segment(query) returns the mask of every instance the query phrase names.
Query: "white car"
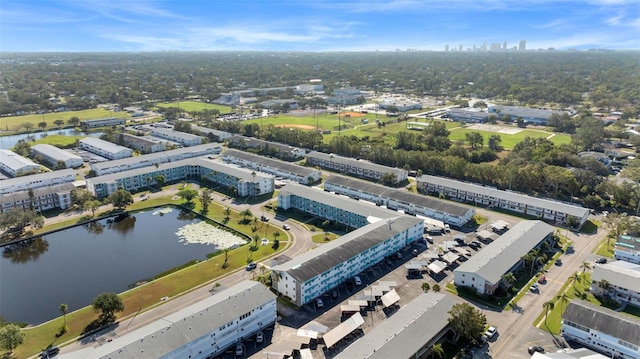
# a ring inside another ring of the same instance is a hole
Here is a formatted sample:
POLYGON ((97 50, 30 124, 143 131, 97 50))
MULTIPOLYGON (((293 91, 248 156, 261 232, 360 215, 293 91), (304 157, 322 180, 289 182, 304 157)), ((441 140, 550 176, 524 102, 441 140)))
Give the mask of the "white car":
POLYGON ((487 339, 492 339, 497 333, 497 328, 493 326, 490 326, 485 333, 485 335, 487 339))
POLYGON ((264 340, 264 333, 261 331, 256 334, 256 343, 262 343, 264 340))
POLYGON ((235 351, 235 355, 238 356, 242 356, 244 354, 244 350, 243 345, 242 343, 238 343, 236 346, 235 351))
POLYGON ((323 308, 324 304, 321 298, 317 298, 315 301, 316 303, 316 307, 319 308, 323 308))
POLYGON ((354 278, 354 282, 356 286, 358 286, 362 285, 362 282, 360 277, 359 276, 355 276, 354 278))

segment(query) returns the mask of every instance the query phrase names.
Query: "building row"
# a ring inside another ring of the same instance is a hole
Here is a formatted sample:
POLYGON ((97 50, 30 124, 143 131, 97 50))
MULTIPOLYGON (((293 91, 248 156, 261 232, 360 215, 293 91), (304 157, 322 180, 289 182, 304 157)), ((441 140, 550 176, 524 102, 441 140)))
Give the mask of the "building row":
POLYGON ((31 174, 38 173, 40 172, 40 166, 29 159, 22 156, 12 151, 4 149, 0 149, 0 168, 3 172, 12 177, 18 177, 31 174))
POLYGON ((210 139, 212 141, 218 142, 222 142, 232 137, 233 136, 231 133, 224 131, 209 128, 195 125, 191 126, 192 131, 196 131, 210 139))
POLYGON ((395 189, 369 182, 344 176, 332 175, 324 181, 324 190, 344 195, 361 200, 369 201, 393 210, 400 210, 407 214, 423 216, 441 221, 456 226, 462 226, 470 221, 475 213, 475 209, 442 200, 428 197, 423 195, 409 192, 403 189, 395 189))
POLYGON ((270 174, 274 176, 283 178, 307 185, 321 180, 321 172, 318 170, 302 166, 288 162, 258 155, 233 149, 228 149, 222 153, 221 157, 223 161, 234 164, 254 170, 270 174))
POLYGON ((362 160, 314 151, 306 155, 306 163, 310 166, 316 166, 338 172, 342 174, 348 174, 357 176, 366 179, 376 181, 382 181, 387 176, 391 176, 389 179, 391 183, 398 184, 408 179, 408 171, 406 170, 377 164, 362 160))
POLYGON ((154 153, 133 157, 104 162, 91 164, 92 171, 98 176, 125 171, 137 168, 145 167, 168 162, 172 162, 190 158, 219 154, 221 150, 220 144, 210 143, 208 144, 200 145, 186 148, 182 148, 154 153))
POLYGON ((551 242, 551 238, 554 231, 553 227, 541 221, 534 220, 532 221, 526 220, 520 222, 498 238, 489 245, 484 247, 454 270, 454 284, 459 287, 466 287, 476 291, 479 295, 491 295, 501 286, 503 275, 516 271, 524 264, 523 257, 531 251, 542 246, 544 242, 551 242))
POLYGON ((91 346, 63 355, 67 359, 87 359, 92 358, 111 359, 158 358, 168 359, 179 358, 201 359, 217 357, 224 354, 231 347, 251 338, 257 333, 274 325, 277 315, 276 296, 259 282, 244 281, 156 321, 99 345, 91 346))
POLYGON ((307 154, 305 150, 284 144, 248 137, 238 135, 234 135, 227 140, 230 147, 237 148, 243 150, 254 151, 267 156, 277 157, 277 158, 290 161, 302 159, 307 154))
POLYGON ((159 140, 153 138, 137 136, 125 133, 121 134, 122 142, 129 147, 136 149, 145 154, 152 153, 160 152, 166 150, 166 141, 159 140))
POLYGON ((85 129, 95 128, 100 127, 109 127, 114 126, 125 125, 127 119, 123 118, 105 118, 103 119, 89 119, 81 121, 80 122, 81 127, 85 129))
POLYGON ((13 178, 0 181, 0 195, 3 195, 15 192, 24 191, 37 188, 57 185, 76 181, 76 175, 73 169, 65 169, 54 171, 13 178))
POLYGON ((114 160, 131 157, 133 153, 132 149, 115 144, 98 138, 91 137, 87 137, 79 141, 79 147, 82 149, 98 155, 107 159, 114 160))
POLYGON ((165 182, 171 182, 185 180, 190 178, 209 181, 225 187, 233 191, 239 196, 260 196, 274 191, 274 177, 265 174, 253 172, 245 169, 204 158, 192 158, 171 162, 167 162, 104 175, 86 179, 87 191, 99 198, 104 198, 121 188, 131 192, 153 185, 157 184, 156 178, 160 175, 164 177, 165 182))
POLYGON ((38 144, 31 146, 30 153, 32 157, 39 157, 49 165, 55 168, 60 163, 64 163, 64 168, 75 168, 82 167, 84 162, 81 157, 59 148, 48 144, 38 144))
POLYGON ((32 210, 39 212, 57 208, 64 210, 70 208, 72 204, 71 197, 71 192, 76 188, 74 184, 70 183, 66 183, 51 186, 34 188, 29 190, 25 190, 7 193, 0 196, 0 213, 8 211, 12 209, 17 208, 24 210, 32 210))
POLYGON ((170 141, 178 143, 186 147, 194 146, 202 144, 204 140, 204 137, 171 129, 159 128, 153 128, 150 133, 153 136, 170 141))
POLYGON ((558 225, 572 225, 579 229, 586 222, 590 213, 589 209, 572 204, 535 197, 513 192, 445 178, 428 175, 423 175, 417 178, 417 188, 419 192, 446 196, 452 199, 466 201, 493 208, 499 208, 524 214, 546 220, 558 225))

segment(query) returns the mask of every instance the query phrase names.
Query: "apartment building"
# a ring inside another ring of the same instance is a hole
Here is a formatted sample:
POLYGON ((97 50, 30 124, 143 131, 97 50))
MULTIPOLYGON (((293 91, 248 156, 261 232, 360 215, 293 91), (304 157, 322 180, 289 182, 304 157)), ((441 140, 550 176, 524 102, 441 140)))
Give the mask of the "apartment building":
POLYGON ((640 238, 631 236, 625 234, 618 237, 614 246, 614 257, 618 260, 625 261, 637 264, 640 264, 640 238))
POLYGON ((309 184, 317 182, 321 180, 321 172, 318 170, 294 164, 287 162, 233 149, 228 149, 222 153, 221 157, 223 161, 234 164, 254 170, 270 174, 274 176, 288 179, 303 184, 309 184))
POLYGON ((368 268, 380 262, 386 257, 396 252, 416 240, 422 238, 423 232, 423 223, 420 219, 409 216, 399 216, 380 219, 373 223, 365 225, 335 240, 296 257, 290 261, 272 267, 272 287, 298 305, 306 304, 368 268))
POLYGON ((24 190, 7 193, 0 196, 0 213, 8 211, 14 208, 18 208, 24 210, 33 210, 40 212, 57 208, 64 210, 71 207, 71 193, 76 187, 71 183, 64 183, 50 186, 34 188, 30 190, 24 190))
POLYGON ((108 127, 121 125, 125 125, 127 119, 123 118, 105 118, 103 119, 89 119, 81 121, 80 122, 81 127, 85 129, 95 128, 100 127, 108 127))
POLYGON ((423 175, 416 179, 418 192, 446 196, 452 199, 466 201, 493 208, 499 208, 536 217, 550 222, 557 225, 565 225, 572 224, 579 229, 587 220, 589 215, 589 209, 568 203, 530 196, 510 191, 500 190, 496 188, 439 177, 428 175, 423 175))
POLYGON ((222 142, 227 139, 233 136, 231 133, 224 131, 209 128, 200 126, 192 125, 191 129, 198 132, 204 136, 208 137, 212 141, 218 142, 222 142))
POLYGON ((110 142, 99 139, 99 138, 88 137, 79 141, 79 147, 83 149, 103 157, 111 160, 115 160, 130 157, 132 156, 133 152, 131 149, 121 146, 115 144, 110 142))
POLYGON ((640 264, 623 261, 608 262, 610 263, 596 265, 593 269, 591 279, 592 280, 591 291, 594 295, 603 296, 617 301, 618 302, 640 307, 640 264))
POLYGON ((523 265, 523 257, 532 250, 541 246, 543 242, 550 240, 555 228, 543 222, 535 220, 529 220, 520 222, 498 238, 489 245, 484 247, 454 270, 454 284, 459 287, 467 287, 475 290, 480 295, 492 295, 500 285, 504 274, 515 271, 523 265))
POLYGON ((60 163, 64 163, 65 168, 75 168, 82 167, 84 162, 81 157, 59 148, 48 144, 37 144, 32 146, 30 150, 32 157, 40 157, 49 165, 53 167, 57 166, 60 163))
POLYGON ((222 290, 196 303, 177 311, 149 324, 96 346, 89 346, 64 355, 65 359, 86 359, 90 358, 111 359, 156 358, 170 359, 185 358, 198 359, 213 358, 223 354, 233 346, 253 337, 256 333, 273 325, 277 317, 276 297, 269 289, 259 282, 245 280, 227 289, 222 290))
POLYGON ((136 149, 140 151, 145 154, 152 153, 160 152, 166 150, 166 141, 159 140, 151 138, 132 135, 131 134, 123 133, 122 138, 123 143, 129 147, 136 149))
POLYGON ((13 151, 2 149, 0 149, 0 168, 3 172, 12 177, 17 177, 41 172, 40 171, 40 166, 29 159, 19 155, 13 151))
POLYGON ((304 157, 306 152, 305 150, 284 144, 242 136, 236 135, 229 138, 229 146, 235 148, 257 152, 264 155, 276 157, 280 159, 289 161, 298 160, 304 157))
POLYGON ((404 189, 396 189, 373 183, 349 177, 336 175, 332 175, 324 181, 324 190, 375 203, 393 210, 402 211, 407 214, 423 216, 457 226, 461 227, 470 221, 473 217, 475 213, 474 209, 466 206, 409 192, 404 189))
POLYGON ((312 152, 306 155, 306 163, 310 166, 316 166, 344 174, 349 174, 366 179, 376 181, 381 181, 385 175, 389 174, 393 175, 391 183, 397 184, 408 179, 408 171, 402 169, 385 166, 362 160, 318 152, 312 152))
POLYGON ((178 143, 186 147, 194 146, 199 145, 203 143, 204 137, 171 129, 159 128, 153 128, 150 133, 153 136, 174 142, 178 143))
POLYGON ((562 322, 561 333, 565 339, 574 341, 612 358, 631 359, 640 358, 640 319, 578 299, 574 299, 568 305, 562 316, 562 322))
POLYGON ((0 195, 23 191, 28 191, 28 190, 42 187, 53 186, 61 184, 74 182, 76 179, 76 175, 73 169, 63 169, 65 170, 54 171, 13 178, 0 181, 0 195))

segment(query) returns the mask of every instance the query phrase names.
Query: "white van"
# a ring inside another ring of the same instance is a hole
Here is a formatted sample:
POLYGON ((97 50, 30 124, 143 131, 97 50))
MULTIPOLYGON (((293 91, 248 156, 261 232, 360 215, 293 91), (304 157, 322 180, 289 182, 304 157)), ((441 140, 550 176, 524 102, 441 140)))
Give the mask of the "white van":
POLYGON ((358 286, 362 285, 362 282, 359 276, 355 276, 354 278, 354 282, 356 286, 358 286))

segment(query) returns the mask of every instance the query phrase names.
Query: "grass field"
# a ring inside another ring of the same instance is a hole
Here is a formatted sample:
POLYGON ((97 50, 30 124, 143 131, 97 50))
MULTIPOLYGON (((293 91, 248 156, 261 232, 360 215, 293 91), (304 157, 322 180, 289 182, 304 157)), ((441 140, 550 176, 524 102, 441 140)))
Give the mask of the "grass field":
POLYGON ((183 111, 189 112, 196 111, 201 111, 205 109, 218 109, 222 115, 223 114, 232 112, 231 107, 227 106, 212 104, 205 103, 196 101, 179 101, 181 102, 159 103, 155 105, 158 107, 164 107, 162 108, 174 107, 179 108, 183 111))
POLYGON ((59 147, 66 147, 74 145, 76 140, 80 140, 88 136, 75 136, 61 135, 55 134, 52 130, 50 134, 31 143, 32 145, 39 144, 48 144, 59 147))
POLYGON ((39 131, 38 123, 42 122, 44 120, 47 124, 46 130, 57 129, 53 122, 60 119, 66 122, 63 126, 68 126, 67 122, 71 117, 76 116, 81 120, 113 117, 124 118, 131 118, 130 114, 126 112, 111 112, 103 108, 96 108, 77 111, 69 111, 39 114, 35 114, 19 116, 0 117, 0 130, 13 131, 24 130, 18 126, 29 121, 33 126, 32 131, 39 131))
MULTIPOLYGON (((557 145, 568 143, 571 141, 570 136, 565 134, 555 134, 544 131, 526 129, 515 134, 507 134, 501 133, 499 134, 501 139, 500 145, 506 149, 512 149, 516 144, 520 142, 526 137, 538 138, 539 137, 546 138, 550 137, 550 141, 557 145)), ((484 144, 486 145, 490 136, 497 133, 492 132, 468 129, 459 127, 450 129, 451 133, 449 137, 453 142, 460 141, 464 142, 466 133, 476 132, 480 133, 484 139, 484 144)))
MULTIPOLYGON (((227 267, 223 268, 225 255, 221 254, 163 277, 154 280, 146 284, 120 294, 126 310, 119 314, 120 319, 140 311, 145 311, 163 302, 159 299, 166 296, 170 298, 189 290, 203 285, 245 266, 248 260, 258 261, 286 248, 289 237, 285 232, 270 224, 258 221, 241 224, 243 217, 240 213, 232 210, 227 223, 229 227, 251 236, 253 226, 257 226, 259 234, 273 240, 278 232, 281 243, 279 247, 274 249, 271 245, 265 246, 260 246, 255 250, 250 250, 250 243, 229 251, 227 267)), ((49 345, 58 345, 79 336, 85 327, 92 321, 97 318, 97 314, 89 306, 67 314, 66 320, 69 331, 57 339, 56 333, 64 320, 60 317, 35 327, 25 329, 26 337, 25 343, 17 348, 14 352, 14 357, 23 358, 33 356, 49 345)), ((176 200, 170 197, 164 197, 136 203, 130 206, 127 210, 134 210, 170 204, 182 204, 184 200, 176 200)), ((206 216, 219 222, 224 222, 224 206, 212 203, 206 216)), ((53 230, 76 224, 81 220, 77 218, 43 228, 40 232, 53 230)), ((202 207, 199 201, 194 199, 194 211, 199 213, 202 207)), ((259 266, 257 275, 264 271, 259 266)), ((0 350, 0 357, 4 354, 0 350)), ((211 283, 213 291, 215 286, 211 283)))

